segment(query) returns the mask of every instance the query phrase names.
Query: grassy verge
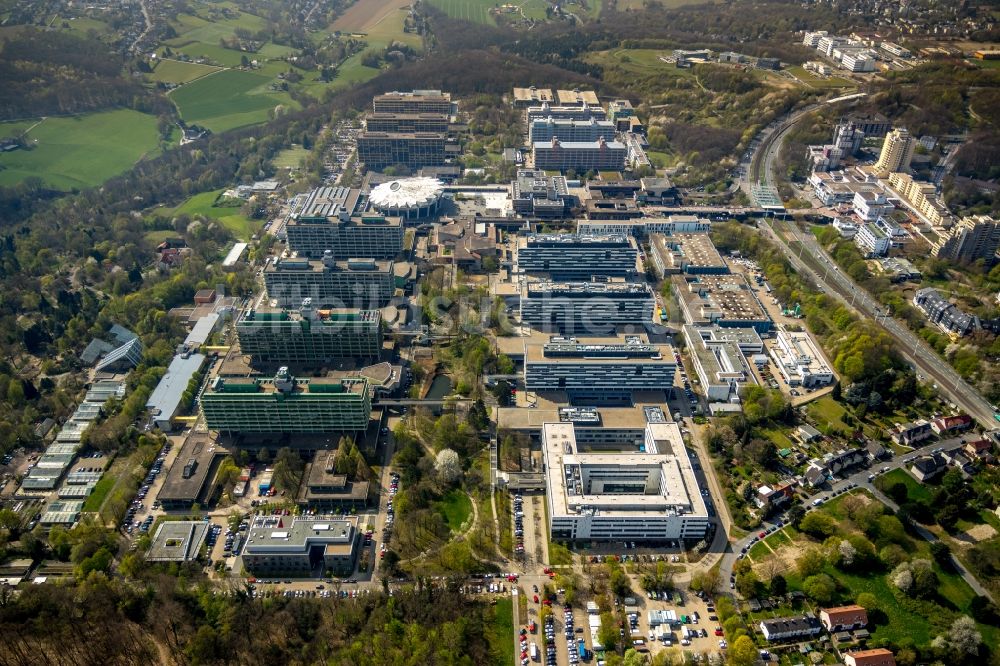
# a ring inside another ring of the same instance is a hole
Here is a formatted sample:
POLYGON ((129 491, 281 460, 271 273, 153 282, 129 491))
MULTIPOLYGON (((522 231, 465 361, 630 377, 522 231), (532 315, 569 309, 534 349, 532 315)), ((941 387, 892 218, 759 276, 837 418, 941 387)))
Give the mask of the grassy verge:
POLYGON ((901 483, 906 486, 908 499, 917 502, 929 502, 931 499, 931 492, 923 485, 918 482, 908 473, 902 469, 896 469, 880 477, 875 481, 875 485, 884 492, 897 483, 901 483))
POLYGON ((488 639, 490 643, 492 652, 495 656, 496 664, 506 666, 514 664, 514 647, 513 634, 514 630, 513 617, 513 600, 508 598, 498 599, 493 607, 493 621, 489 628, 488 639))
POLYGON ((497 518, 499 525, 499 543, 502 554, 508 557, 513 556, 513 544, 512 511, 511 504, 509 496, 504 492, 500 491, 496 491, 494 495, 494 502, 497 508, 497 518))
POLYGON ((115 478, 106 473, 97 483, 89 497, 85 501, 83 507, 83 511, 88 512, 95 512, 99 511, 112 487, 115 485, 115 478))

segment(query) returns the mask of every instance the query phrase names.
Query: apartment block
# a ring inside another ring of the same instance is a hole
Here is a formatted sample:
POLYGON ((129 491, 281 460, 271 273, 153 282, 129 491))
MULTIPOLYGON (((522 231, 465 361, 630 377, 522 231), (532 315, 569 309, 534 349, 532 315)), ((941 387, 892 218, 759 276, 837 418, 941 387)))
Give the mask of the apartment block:
POLYGON ((880 226, 873 222, 866 222, 858 226, 857 232, 854 236, 854 242, 866 258, 882 257, 887 254, 891 246, 891 240, 889 236, 880 226))
POLYGON ((317 307, 352 308, 369 309, 382 307, 387 304, 394 290, 393 262, 388 260, 361 259, 335 260, 331 253, 325 253, 322 260, 292 259, 276 259, 264 268, 264 281, 269 297, 276 302, 277 307, 296 307, 307 298, 317 307))
POLYGON ((531 234, 517 238, 516 263, 519 272, 544 274, 555 280, 590 280, 594 276, 623 277, 634 277, 637 273, 638 248, 634 239, 622 234, 593 235, 592 234, 531 234))
POLYGON ((630 325, 640 329, 652 321, 655 300, 651 288, 646 283, 604 282, 527 282, 522 288, 520 302, 520 317, 522 322, 538 329, 549 329, 584 335, 608 334, 618 326, 630 325))
POLYGON ((250 310, 236 322, 235 326, 242 353, 251 356, 254 362, 321 364, 333 359, 351 357, 374 359, 379 357, 382 347, 381 312, 377 310, 318 310, 307 298, 299 311, 279 310, 250 310))
POLYGON ((883 144, 879 158, 874 166, 875 173, 881 177, 886 177, 893 172, 908 171, 917 140, 904 128, 897 128, 887 134, 883 144))
POLYGON ((990 267, 997 262, 997 251, 1000 246, 1000 223, 987 215, 975 215, 962 218, 932 247, 932 253, 935 257, 961 263, 970 263, 981 259, 990 267))
POLYGON ((634 392, 663 392, 671 390, 676 370, 672 347, 646 343, 638 336, 627 336, 623 339, 618 337, 593 339, 583 343, 572 337, 552 337, 548 343, 530 342, 525 345, 524 379, 526 389, 533 392, 564 393, 571 403, 586 405, 630 405, 634 392))
POLYGON ((941 226, 951 214, 938 199, 936 193, 936 187, 933 183, 917 181, 909 174, 898 172, 893 172, 888 175, 888 184, 901 198, 908 205, 926 219, 927 222, 934 226, 941 226))
POLYGON ((601 139, 591 142, 563 142, 555 138, 548 142, 533 142, 534 165, 536 169, 566 171, 571 169, 579 172, 607 170, 616 171, 624 168, 628 152, 625 145, 617 141, 608 141, 601 139))
POLYGON ((373 100, 373 112, 381 113, 420 114, 424 113, 451 114, 452 108, 451 94, 436 90, 415 90, 410 92, 390 92, 375 96, 373 100))
POLYGON ((272 379, 214 377, 202 395, 201 406, 207 427, 211 430, 234 434, 255 433, 307 433, 360 432, 367 428, 371 410, 371 397, 368 381, 363 378, 332 379, 328 378, 295 378, 283 366, 272 379))
POLYGON ((868 222, 872 222, 891 213, 894 209, 894 207, 883 193, 875 191, 863 190, 855 191, 852 201, 853 210, 861 220, 868 222))

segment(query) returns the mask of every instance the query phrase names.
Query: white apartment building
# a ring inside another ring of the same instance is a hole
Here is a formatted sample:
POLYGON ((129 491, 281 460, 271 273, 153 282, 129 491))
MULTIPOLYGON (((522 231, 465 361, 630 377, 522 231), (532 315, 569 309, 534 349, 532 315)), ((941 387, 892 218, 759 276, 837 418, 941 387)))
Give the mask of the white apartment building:
POLYGON ((883 193, 872 191, 857 191, 854 195, 852 202, 853 209, 860 219, 867 222, 874 221, 891 213, 894 209, 894 207, 883 193))
POLYGON ((842 68, 853 73, 873 72, 875 69, 875 60, 870 54, 863 52, 854 53, 848 52, 843 55, 841 62, 842 68))
POLYGON ((891 240, 889 236, 883 229, 873 222, 867 222, 859 226, 858 230, 854 238, 855 243, 865 256, 866 258, 870 258, 886 256, 891 246, 891 240))

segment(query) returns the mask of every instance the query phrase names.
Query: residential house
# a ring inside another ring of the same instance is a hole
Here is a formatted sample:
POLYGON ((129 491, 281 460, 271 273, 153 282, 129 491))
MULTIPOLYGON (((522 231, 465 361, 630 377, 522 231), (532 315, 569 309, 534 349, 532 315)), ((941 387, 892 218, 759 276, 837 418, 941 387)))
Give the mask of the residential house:
POLYGON ((822 625, 816 617, 809 615, 803 616, 787 617, 762 620, 759 625, 761 632, 767 641, 782 641, 800 638, 805 638, 818 635, 822 632, 822 625))
POLYGON ((807 424, 799 427, 796 432, 799 439, 804 443, 808 443, 820 439, 823 435, 815 428, 807 424))
POLYGON ((892 433, 891 438, 895 444, 911 446, 932 437, 933 433, 930 422, 921 419, 914 422, 898 425, 892 433))
POLYGON ((828 474, 828 470, 815 462, 811 462, 803 475, 805 480, 809 485, 809 486, 814 488, 819 486, 826 482, 828 474))
POLYGON ((947 464, 940 454, 933 454, 920 457, 914 460, 910 468, 910 472, 918 481, 923 482, 933 479, 942 474, 947 468, 947 464))
POLYGON ((846 666, 895 666, 896 663, 892 652, 884 648, 871 649, 844 653, 844 662, 846 666))
POLYGON ((820 612, 820 620, 828 632, 847 631, 866 627, 868 623, 868 618, 866 609, 859 605, 854 604, 845 606, 823 609, 820 612))
POLYGON ((793 478, 772 486, 764 485, 759 488, 754 498, 755 504, 760 508, 765 509, 785 503, 794 496, 794 489, 797 483, 793 478))
POLYGON ((935 434, 940 435, 949 434, 966 430, 972 427, 972 418, 966 414, 949 416, 936 419, 931 422, 931 428, 935 434))
POLYGON ((992 452, 993 448, 992 442, 988 439, 980 437, 974 439, 966 442, 963 449, 970 458, 990 463, 995 461, 995 457, 992 452))

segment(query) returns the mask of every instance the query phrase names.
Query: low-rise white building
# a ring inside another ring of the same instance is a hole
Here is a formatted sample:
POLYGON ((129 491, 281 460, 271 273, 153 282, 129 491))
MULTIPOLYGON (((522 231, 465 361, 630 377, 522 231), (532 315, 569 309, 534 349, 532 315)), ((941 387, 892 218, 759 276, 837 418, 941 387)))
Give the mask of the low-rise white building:
POLYGON ((873 222, 879 218, 887 215, 893 211, 894 207, 883 193, 874 191, 856 191, 852 200, 854 212, 864 221, 869 222, 873 222))
POLYGON ((794 332, 778 327, 775 342, 771 349, 771 355, 789 386, 801 386, 809 388, 828 385, 834 381, 834 375, 822 352, 809 333, 804 331, 794 332))
POLYGON ((589 453, 578 451, 574 424, 570 422, 544 423, 541 435, 546 474, 549 527, 552 539, 567 541, 637 541, 658 542, 701 539, 705 536, 709 523, 707 509, 678 425, 669 421, 657 410, 664 420, 646 423, 643 443, 638 451, 589 453))
POLYGON ((891 245, 891 240, 888 234, 880 227, 873 222, 866 222, 858 228, 857 234, 854 237, 854 242, 867 258, 881 257, 887 254, 891 245))
POLYGON ((683 331, 701 386, 710 402, 739 402, 739 388, 749 383, 755 383, 754 375, 747 362, 746 357, 763 351, 763 344, 757 332, 751 328, 723 328, 716 326, 700 326, 684 325, 683 331))

